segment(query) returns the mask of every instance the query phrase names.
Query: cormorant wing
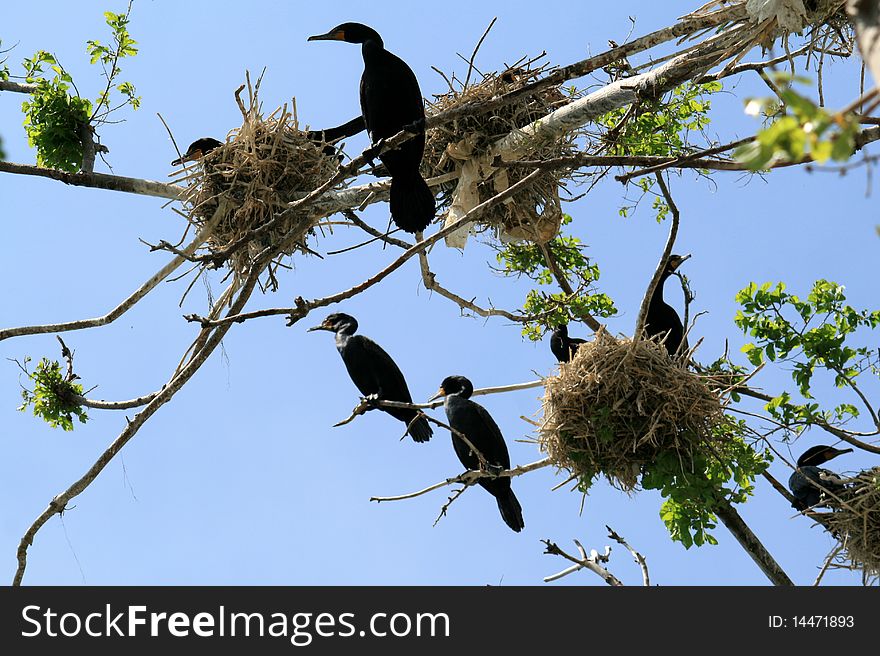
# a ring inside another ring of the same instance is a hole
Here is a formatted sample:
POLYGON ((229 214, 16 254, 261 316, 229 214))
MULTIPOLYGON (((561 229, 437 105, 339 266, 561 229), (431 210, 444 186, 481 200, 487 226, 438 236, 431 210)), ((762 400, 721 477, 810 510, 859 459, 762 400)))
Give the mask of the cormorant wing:
POLYGON ((402 372, 387 352, 371 339, 361 335, 353 335, 347 341, 342 356, 347 369, 353 381, 362 394, 367 395, 381 393, 381 399, 411 403, 412 399, 402 372))
POLYGON ((373 142, 393 136, 405 126, 416 121, 424 116, 424 107, 416 76, 407 64, 397 56, 383 49, 367 62, 360 82, 360 100, 364 122, 373 142))
POLYGON ((479 404, 471 402, 472 407, 476 409, 476 415, 483 428, 479 433, 480 439, 474 439, 474 445, 482 454, 491 465, 501 466, 505 469, 510 469, 510 459, 507 447, 499 427, 487 410, 479 404))

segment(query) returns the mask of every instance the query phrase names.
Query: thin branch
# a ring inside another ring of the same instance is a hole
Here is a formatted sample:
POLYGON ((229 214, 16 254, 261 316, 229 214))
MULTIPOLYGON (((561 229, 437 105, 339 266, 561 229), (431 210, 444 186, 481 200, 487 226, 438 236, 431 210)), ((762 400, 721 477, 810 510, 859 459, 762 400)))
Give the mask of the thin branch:
POLYGON ((482 44, 497 20, 497 16, 493 18, 476 45, 469 60, 469 64, 467 73, 463 88, 467 89, 473 68, 475 58, 482 44))
POLYGON ((836 556, 843 550, 845 545, 838 542, 826 558, 822 567, 813 584, 814 587, 818 586, 836 556))
MULTIPOLYGON (((64 511, 70 501, 84 491, 123 447, 133 438, 144 423, 163 405, 168 402, 197 371, 220 343, 232 324, 226 324, 214 330, 203 346, 183 368, 173 376, 166 386, 139 412, 127 424, 125 428, 83 476, 51 500, 46 510, 41 513, 26 531, 19 544, 17 552, 18 565, 13 581, 13 586, 21 585, 27 564, 28 549, 39 531, 51 517, 64 511)), ((229 310, 230 314, 239 312, 254 290, 264 264, 263 260, 254 263, 237 298, 229 310)))
POLYGON ((648 309, 654 293, 666 267, 678 232, 680 216, 679 211, 671 195, 662 174, 656 172, 655 176, 664 198, 670 210, 672 217, 669 233, 665 247, 657 267, 648 286, 639 311, 634 331, 634 339, 640 339, 644 331, 648 309))
POLYGON ((514 322, 523 323, 533 321, 534 317, 516 314, 491 307, 487 309, 477 305, 471 300, 467 300, 448 290, 437 282, 436 274, 430 270, 426 253, 422 250, 419 254, 419 260, 421 275, 425 288, 430 291, 435 292, 457 304, 464 311, 468 311, 485 318, 496 316, 500 316, 514 322))
POLYGON ((755 136, 745 138, 687 155, 671 158, 651 166, 622 175, 614 176, 616 180, 625 184, 631 179, 651 173, 655 173, 667 168, 715 168, 719 170, 746 170, 742 164, 735 162, 721 162, 701 159, 727 151, 755 141, 755 136), (701 165, 694 165, 697 160, 701 165))
POLYGON ((549 539, 541 540, 545 545, 545 554, 560 556, 574 563, 573 566, 557 573, 544 578, 544 582, 551 582, 582 569, 588 569, 598 575, 609 585, 615 587, 622 587, 624 584, 606 568, 599 563, 606 562, 610 559, 611 548, 607 546, 603 555, 598 554, 597 550, 592 550, 589 556, 579 541, 574 541, 580 553, 580 559, 567 553, 549 539))
MULTIPOLYGON (((546 243, 541 242, 539 245, 547 265, 563 292, 570 298, 576 297, 576 292, 571 286, 568 280, 549 247, 546 243)), ((584 313, 581 317, 588 327, 595 332, 604 329, 605 326, 588 313, 584 313)))
POLYGON ((376 284, 398 269, 411 258, 469 222, 487 210, 502 202, 507 198, 517 193, 520 189, 529 185, 541 172, 536 170, 505 190, 473 208, 457 221, 445 227, 434 234, 410 247, 393 262, 374 275, 349 289, 321 298, 309 302, 299 297, 295 301, 295 307, 266 309, 212 320, 194 315, 187 315, 186 320, 199 322, 206 327, 232 322, 242 322, 255 318, 288 314, 287 326, 290 326, 308 315, 311 310, 337 303, 357 295, 376 284))
POLYGON ((214 226, 221 215, 219 206, 218 211, 200 231, 189 245, 177 256, 173 259, 118 305, 105 315, 90 319, 86 319, 63 323, 15 327, 0 330, 0 341, 13 337, 28 335, 64 332, 96 327, 110 324, 125 313, 185 262, 210 235, 214 226))
POLYGON ((623 546, 632 554, 634 559, 641 569, 643 578, 643 585, 646 587, 650 587, 650 576, 646 560, 644 556, 629 545, 627 541, 613 530, 610 526, 606 525, 606 528, 609 533, 609 538, 614 540, 623 546))
POLYGON ((376 503, 405 500, 415 498, 444 487, 457 484, 472 485, 482 478, 515 477, 552 465, 550 459, 546 458, 529 464, 514 467, 510 469, 494 473, 483 471, 470 470, 459 475, 434 484, 418 491, 395 496, 371 497, 369 501, 376 501, 376 503))

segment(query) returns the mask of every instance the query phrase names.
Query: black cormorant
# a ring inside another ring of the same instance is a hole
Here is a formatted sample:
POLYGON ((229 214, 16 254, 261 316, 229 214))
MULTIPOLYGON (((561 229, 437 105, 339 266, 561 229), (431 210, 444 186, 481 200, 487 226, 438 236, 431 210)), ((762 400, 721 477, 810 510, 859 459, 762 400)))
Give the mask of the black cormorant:
MULTIPOLYGON (((354 334, 359 326, 354 317, 341 313, 335 313, 328 316, 320 325, 309 329, 309 331, 324 330, 336 333, 336 345, 348 372, 355 385, 367 399, 412 403, 412 398, 402 373, 391 357, 377 344, 367 337, 354 334)), ((417 410, 381 407, 380 409, 408 425, 408 432, 416 442, 427 442, 432 434, 432 429, 424 416, 417 417, 417 410)))
POLYGON ((821 474, 836 476, 833 472, 823 469, 818 466, 842 454, 853 452, 852 448, 839 450, 826 445, 817 445, 804 452, 797 460, 797 468, 789 479, 788 485, 796 501, 791 505, 801 512, 816 505, 823 499, 825 490, 838 495, 845 486, 835 481, 821 478, 821 474))
POLYGON ((568 329, 567 325, 559 325, 552 332, 550 343, 550 349, 559 362, 569 362, 574 355, 581 344, 586 343, 586 340, 579 338, 570 338, 568 335, 568 329))
POLYGON ((683 256, 671 254, 668 259, 665 269, 654 291, 649 304, 646 319, 645 332, 650 339, 658 335, 661 340, 664 334, 669 333, 665 341, 665 346, 670 356, 674 356, 679 350, 680 344, 684 353, 688 348, 683 325, 675 309, 663 300, 663 289, 666 281, 691 254, 683 256))
MULTIPOLYGON (((364 69, 360 84, 360 101, 363 120, 373 145, 396 134, 405 128, 419 130, 418 134, 394 149, 385 152, 378 156, 391 175, 390 212, 394 223, 403 230, 412 233, 422 231, 434 220, 436 199, 420 174, 419 169, 425 147, 424 108, 422 96, 415 74, 405 62, 385 49, 380 35, 370 27, 357 23, 343 23, 324 34, 309 37, 309 41, 316 40, 338 40, 362 45, 364 69)), ((356 126, 356 119, 339 128, 356 126)))
MULTIPOLYGON (((450 426, 465 435, 472 444, 483 456, 491 467, 501 470, 510 470, 510 457, 501 431, 489 413, 480 405, 468 399, 473 392, 473 384, 464 376, 451 376, 444 379, 437 394, 434 398, 445 397, 444 406, 450 426)), ((524 528, 521 506, 512 490, 510 477, 480 478, 478 483, 496 498, 497 504, 504 521, 513 531, 518 532, 524 528)), ((452 433, 452 441, 454 449, 460 461, 468 470, 480 470, 480 463, 478 458, 461 438, 452 433)))
POLYGON ((171 166, 176 166, 187 162, 199 159, 203 157, 213 150, 222 145, 222 142, 210 137, 203 137, 190 144, 183 156, 171 162, 171 166))

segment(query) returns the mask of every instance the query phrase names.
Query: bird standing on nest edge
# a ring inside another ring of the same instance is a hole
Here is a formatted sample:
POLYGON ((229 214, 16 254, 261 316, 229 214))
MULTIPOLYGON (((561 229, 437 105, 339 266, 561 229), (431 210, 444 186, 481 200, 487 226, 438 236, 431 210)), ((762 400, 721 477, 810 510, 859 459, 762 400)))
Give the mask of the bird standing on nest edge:
POLYGON ((570 338, 568 335, 568 326, 563 324, 555 327, 551 335, 550 346, 551 351, 561 363, 569 362, 574 356, 581 344, 587 343, 585 339, 579 338, 570 338))
POLYGON ((854 451, 850 448, 840 450, 826 445, 817 445, 804 452, 797 460, 797 467, 787 483, 795 499, 791 506, 800 511, 804 511, 820 503, 828 492, 838 495, 844 488, 843 484, 822 476, 831 476, 836 478, 835 473, 817 466, 841 455, 854 451))
POLYGON ((343 23, 325 34, 312 36, 308 40, 335 40, 362 45, 364 71, 360 83, 360 103, 365 126, 374 147, 404 129, 417 134, 395 148, 378 155, 391 175, 390 212, 395 225, 407 232, 414 233, 422 231, 433 221, 436 209, 434 196, 419 172, 425 145, 425 116, 422 96, 415 74, 403 60, 386 50, 379 34, 368 26, 358 23, 343 23))
POLYGON ((678 351, 687 352, 688 346, 682 322, 675 309, 663 300, 663 291, 666 280, 673 274, 684 261, 691 257, 690 254, 683 256, 671 253, 663 273, 655 288, 650 301, 645 322, 645 331, 649 339, 658 336, 660 340, 667 334, 664 344, 670 356, 675 356, 678 351))

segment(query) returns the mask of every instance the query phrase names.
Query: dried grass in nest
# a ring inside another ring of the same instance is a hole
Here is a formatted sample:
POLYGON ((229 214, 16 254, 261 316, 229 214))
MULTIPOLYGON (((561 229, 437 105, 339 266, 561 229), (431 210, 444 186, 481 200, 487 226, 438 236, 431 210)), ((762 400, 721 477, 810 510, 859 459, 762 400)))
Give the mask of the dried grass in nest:
POLYGON ((569 471, 586 484, 597 474, 603 474, 612 485, 629 492, 636 488, 642 468, 661 454, 671 450, 677 453, 686 473, 697 454, 708 451, 713 428, 724 418, 722 402, 703 379, 686 369, 683 360, 669 358, 664 346, 648 340, 617 339, 601 330, 594 340, 581 345, 570 363, 560 365, 560 374, 546 379, 543 403, 543 421, 539 429, 539 443, 554 464, 569 471))
POLYGON ((844 547, 845 556, 855 568, 862 569, 869 576, 880 576, 880 466, 860 473, 837 497, 828 500, 827 504, 834 512, 821 514, 821 523, 840 539, 844 547))
MULTIPOLYGON (((485 154, 495 141, 543 117, 569 101, 559 87, 550 87, 525 96, 517 101, 490 112, 472 114, 428 132, 421 171, 426 178, 460 171, 464 162, 485 154)), ((559 188, 566 178, 562 171, 549 171, 536 179, 534 183, 503 203, 483 214, 479 221, 480 225, 493 228, 503 237, 543 242, 550 240, 558 233, 562 217, 559 188)), ((530 60, 522 60, 500 73, 482 74, 482 81, 465 85, 455 78, 449 81, 450 91, 444 94, 435 95, 435 101, 427 103, 429 115, 452 109, 467 103, 479 103, 522 87, 538 79, 548 68, 548 64, 539 64, 543 56, 530 60)), ((483 202, 522 179, 529 171, 519 168, 504 168, 479 186, 479 202, 483 202)), ((571 155, 577 152, 575 141, 579 133, 574 132, 542 147, 533 154, 536 160, 571 155)), ((451 203, 455 182, 442 188, 437 209, 444 212, 451 203)))
MULTIPOLYGON (((286 104, 263 118, 258 98, 259 80, 255 88, 249 87, 249 102, 246 108, 236 92, 236 99, 243 116, 242 126, 232 131, 224 144, 207 154, 202 160, 202 165, 189 169, 189 184, 185 197, 188 220, 199 228, 214 217, 220 207, 222 212, 206 244, 210 253, 218 253, 256 228, 268 222, 301 192, 307 192, 317 187, 333 175, 338 165, 338 160, 323 153, 321 144, 307 138, 307 133, 299 128, 294 99, 291 112, 286 104)), ((225 264, 239 277, 246 272, 255 256, 267 247, 277 248, 280 255, 291 255, 298 250, 305 250, 305 240, 319 219, 307 211, 292 213, 267 233, 258 236, 245 246, 232 253, 225 264)), ((277 266, 277 261, 270 265, 270 274, 277 266)))

